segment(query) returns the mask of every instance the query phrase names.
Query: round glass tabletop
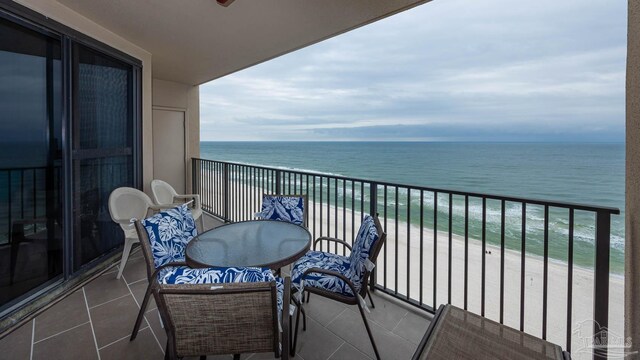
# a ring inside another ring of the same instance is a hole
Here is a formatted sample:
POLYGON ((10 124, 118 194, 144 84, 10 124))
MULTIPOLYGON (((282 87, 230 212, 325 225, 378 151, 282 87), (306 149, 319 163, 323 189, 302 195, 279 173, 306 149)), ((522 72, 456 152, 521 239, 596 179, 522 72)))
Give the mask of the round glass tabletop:
POLYGON ((260 220, 253 220, 224 225, 207 231, 197 236, 188 243, 186 251, 186 262, 193 267, 246 267, 251 266, 277 269, 293 262, 304 255, 309 250, 312 237, 308 230, 298 225, 280 221, 260 220))

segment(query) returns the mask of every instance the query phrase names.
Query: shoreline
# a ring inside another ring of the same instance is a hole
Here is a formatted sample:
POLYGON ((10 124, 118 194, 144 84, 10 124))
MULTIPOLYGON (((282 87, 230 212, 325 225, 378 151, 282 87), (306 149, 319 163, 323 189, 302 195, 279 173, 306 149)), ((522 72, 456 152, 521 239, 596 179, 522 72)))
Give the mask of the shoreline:
MULTIPOLYGON (((584 235, 574 237, 574 254, 573 261, 574 267, 589 269, 593 267, 593 256, 595 249, 594 239, 595 233, 584 235)), ((568 262, 568 230, 565 226, 557 228, 549 226, 549 249, 548 260, 553 261, 568 262)), ((543 257, 543 236, 541 227, 532 225, 540 220, 535 213, 527 218, 527 255, 543 257)), ((610 274, 624 278, 624 255, 611 239, 610 274)), ((519 252, 521 239, 519 228, 514 230, 513 225, 507 224, 506 234, 505 249, 519 252)), ((495 229, 499 225, 487 215, 486 242, 487 246, 493 245, 499 248, 500 231, 495 229)), ((469 239, 481 242, 479 234, 481 221, 477 216, 471 216, 469 220, 469 239), (479 236, 473 237, 472 233, 479 236)), ((461 214, 456 210, 454 217, 453 235, 464 239, 461 227, 460 219, 461 214)), ((248 187, 253 189, 253 177, 248 177, 243 180, 238 178, 232 178, 230 183, 239 182, 239 190, 248 187)), ((434 211, 427 203, 425 208, 426 212, 424 226, 425 231, 433 231, 433 225, 428 215, 434 211)), ((411 207, 412 209, 411 226, 418 226, 416 208, 420 204, 416 204, 413 198, 411 207)), ((354 195, 347 189, 346 211, 352 211, 350 204, 354 195)), ((438 223, 438 233, 448 235, 445 223, 438 223)), ((402 211, 399 215, 398 222, 406 226, 407 220, 402 211)), ((271 166, 286 171, 305 171, 282 166, 271 166)), ((438 210, 439 218, 446 222, 449 215, 438 210)), ((216 171, 203 169, 202 173, 204 177, 208 173, 214 174, 216 171)), ((361 200, 356 198, 354 211, 358 212, 358 204, 361 200)), ((263 166, 247 162, 241 162, 249 166, 263 166)), ((331 205, 332 211, 334 206, 343 209, 339 203, 331 205)), ((405 209, 407 205, 400 201, 400 207, 405 209)), ((295 187, 302 188, 305 184, 299 183, 295 187)), ((324 213, 326 213, 326 198, 324 201, 324 213)), ((498 210, 488 208, 489 213, 498 210)), ((389 213, 389 218, 393 219, 394 214, 389 213)), ((317 175, 332 175, 318 172, 317 175)), ((389 203, 389 208, 393 209, 393 203, 389 203)), ((561 217, 561 223, 567 220, 561 217)), ((256 183, 258 190, 261 184, 256 183)), ((576 227, 582 223, 576 222, 576 227)), ((310 197, 308 202, 313 202, 310 197)))

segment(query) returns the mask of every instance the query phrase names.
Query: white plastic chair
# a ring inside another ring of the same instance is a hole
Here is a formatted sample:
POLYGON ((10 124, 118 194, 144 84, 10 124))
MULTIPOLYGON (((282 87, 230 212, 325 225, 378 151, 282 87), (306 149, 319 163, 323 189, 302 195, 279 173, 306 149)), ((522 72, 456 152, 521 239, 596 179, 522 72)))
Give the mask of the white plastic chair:
POLYGON ((156 204, 165 207, 179 205, 189 200, 193 200, 193 204, 190 210, 191 210, 193 217, 200 225, 200 231, 204 231, 204 226, 202 214, 201 202, 199 194, 193 194, 179 195, 171 185, 164 181, 156 179, 151 182, 151 188, 156 204))
POLYGON ((139 241, 135 226, 131 222, 132 218, 140 220, 146 218, 150 209, 159 211, 160 207, 155 206, 149 196, 143 192, 134 188, 122 187, 114 190, 110 195, 108 204, 109 210, 112 220, 120 225, 124 232, 125 238, 125 242, 121 261, 117 275, 117 279, 121 278, 124 269, 133 245, 139 241))

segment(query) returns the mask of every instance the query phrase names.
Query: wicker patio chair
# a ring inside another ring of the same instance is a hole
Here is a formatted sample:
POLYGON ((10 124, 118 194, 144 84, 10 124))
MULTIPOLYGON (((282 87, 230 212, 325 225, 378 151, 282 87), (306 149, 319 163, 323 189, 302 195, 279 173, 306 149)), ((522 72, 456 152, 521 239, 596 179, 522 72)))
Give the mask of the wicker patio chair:
POLYGON ((157 285, 205 284, 220 284, 276 281, 282 289, 282 278, 276 278, 268 268, 243 267, 191 268, 185 262, 185 250, 188 243, 197 233, 195 222, 187 205, 183 204, 175 208, 164 210, 147 219, 135 221, 135 228, 137 232, 146 264, 147 274, 149 283, 135 323, 130 340, 135 340, 151 295, 153 294, 157 302, 157 285))
POLYGON ((274 352, 275 357, 288 359, 289 335, 289 305, 291 280, 287 277, 284 281, 284 291, 282 311, 278 311, 276 282, 221 284, 220 288, 209 285, 158 285, 158 307, 162 317, 168 337, 165 359, 174 359, 191 356, 234 354, 234 359, 240 359, 240 353, 274 352), (278 330, 282 325, 282 337, 278 330))
MULTIPOLYGON (((366 317, 364 311, 366 307, 365 299, 368 294, 373 308, 375 307, 367 287, 367 281, 374 266, 379 253, 386 240, 386 234, 383 230, 378 218, 365 215, 357 236, 352 246, 342 240, 328 237, 320 237, 314 241, 314 249, 308 252, 293 265, 291 273, 294 291, 301 291, 301 299, 304 298, 304 291, 308 295, 312 293, 350 305, 356 305, 359 310, 376 356, 380 360, 379 354, 366 317), (351 252, 349 257, 315 250, 317 244, 323 241, 332 242, 348 248, 351 252)), ((300 314, 302 308, 301 303, 297 302, 297 317, 291 354, 295 353, 300 314)))
POLYGON ((308 216, 307 208, 308 206, 306 195, 289 195, 263 194, 262 200, 261 211, 255 215, 261 219, 272 220, 276 220, 289 222, 306 227, 308 222, 307 216, 308 216))

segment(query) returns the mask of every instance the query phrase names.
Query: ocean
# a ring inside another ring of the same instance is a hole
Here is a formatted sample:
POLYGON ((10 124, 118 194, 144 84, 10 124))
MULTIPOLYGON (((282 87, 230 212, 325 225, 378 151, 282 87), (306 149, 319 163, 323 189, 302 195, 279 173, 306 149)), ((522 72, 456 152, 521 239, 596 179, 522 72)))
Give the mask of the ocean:
MULTIPOLYGON (((625 159, 623 143, 476 143, 454 142, 201 142, 201 158, 325 173, 350 177, 445 189, 614 207, 619 208, 622 215, 612 215, 611 243, 611 270, 615 273, 622 273, 624 266, 624 187, 625 159)), ((593 262, 594 220, 591 214, 576 212, 574 258, 578 266, 591 267, 593 262)), ((566 211, 552 211, 550 225, 550 256, 558 261, 566 260, 566 247, 568 228, 566 211)), ((542 207, 530 206, 527 213, 527 251, 540 255, 541 230, 543 226, 542 207)), ((509 214, 520 214, 520 205, 507 205, 507 222, 506 227, 507 247, 519 250, 520 218, 509 214)), ((490 204, 487 213, 488 242, 498 242, 495 235, 500 229, 500 215, 499 204, 490 204)), ((471 220, 469 226, 470 238, 480 238, 481 221, 471 220)), ((481 213, 481 203, 470 201, 470 215, 481 213)), ((463 235, 462 226, 453 226, 454 233, 463 235)))

